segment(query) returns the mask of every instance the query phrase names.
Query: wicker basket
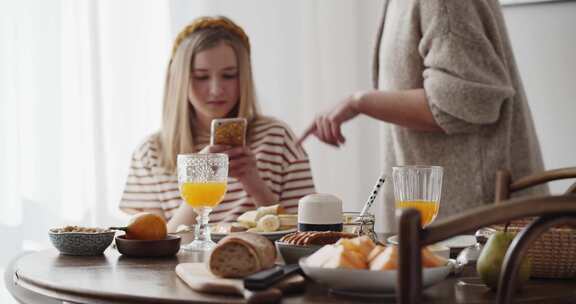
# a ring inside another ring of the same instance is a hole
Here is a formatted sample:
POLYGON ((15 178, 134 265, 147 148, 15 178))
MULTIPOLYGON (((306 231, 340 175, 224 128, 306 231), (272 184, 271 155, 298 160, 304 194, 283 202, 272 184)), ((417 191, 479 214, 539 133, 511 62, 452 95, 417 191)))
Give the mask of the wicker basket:
MULTIPOLYGON (((550 229, 538 237, 530 246, 528 252, 532 264, 531 277, 538 278, 557 278, 564 279, 576 277, 576 230, 565 226, 561 227, 555 227, 550 229)), ((523 219, 511 223, 508 227, 508 231, 514 233, 518 233, 534 219, 523 219)), ((497 230, 502 231, 505 225, 498 225, 493 227, 497 230)))

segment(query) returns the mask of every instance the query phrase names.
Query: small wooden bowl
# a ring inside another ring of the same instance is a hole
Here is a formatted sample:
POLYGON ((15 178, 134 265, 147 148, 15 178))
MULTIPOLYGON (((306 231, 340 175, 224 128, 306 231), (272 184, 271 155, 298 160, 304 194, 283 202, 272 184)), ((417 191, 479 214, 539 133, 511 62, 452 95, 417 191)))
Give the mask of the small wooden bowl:
POLYGON ((173 256, 177 254, 180 248, 181 241, 181 237, 177 235, 168 234, 166 238, 162 240, 137 240, 127 239, 124 235, 116 236, 115 240, 118 251, 124 255, 132 257, 164 257, 173 256))

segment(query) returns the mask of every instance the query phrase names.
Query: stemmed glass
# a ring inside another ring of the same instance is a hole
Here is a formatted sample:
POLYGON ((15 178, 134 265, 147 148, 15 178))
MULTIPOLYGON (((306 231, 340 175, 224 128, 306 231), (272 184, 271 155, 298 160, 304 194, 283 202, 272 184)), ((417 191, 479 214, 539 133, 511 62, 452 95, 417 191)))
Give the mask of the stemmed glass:
POLYGON ((399 166, 393 168, 393 178, 394 192, 396 204, 396 208, 415 208, 421 213, 421 225, 423 227, 431 223, 438 214, 442 189, 443 168, 439 166, 399 166))
POLYGON ((210 212, 222 201, 227 189, 228 163, 228 157, 226 154, 214 153, 203 153, 199 154, 178 154, 177 161, 178 180, 180 193, 184 201, 193 208, 197 215, 195 229, 195 237, 192 242, 182 247, 184 250, 193 251, 210 251, 216 244, 211 240, 210 229, 208 225, 210 212))

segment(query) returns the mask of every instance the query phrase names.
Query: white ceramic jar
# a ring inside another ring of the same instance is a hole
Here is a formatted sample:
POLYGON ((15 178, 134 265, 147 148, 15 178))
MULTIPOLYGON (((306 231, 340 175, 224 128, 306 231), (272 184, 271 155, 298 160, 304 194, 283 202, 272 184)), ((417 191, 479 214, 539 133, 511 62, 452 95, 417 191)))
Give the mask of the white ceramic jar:
POLYGON ((298 231, 342 231, 343 224, 342 223, 342 200, 334 195, 317 193, 305 196, 299 200, 298 211, 298 231))

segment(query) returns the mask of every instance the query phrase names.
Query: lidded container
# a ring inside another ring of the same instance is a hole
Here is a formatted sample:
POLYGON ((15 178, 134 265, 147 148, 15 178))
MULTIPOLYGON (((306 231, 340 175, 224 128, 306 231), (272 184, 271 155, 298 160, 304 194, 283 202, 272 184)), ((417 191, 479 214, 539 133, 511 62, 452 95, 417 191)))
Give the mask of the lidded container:
POLYGON ((315 194, 307 195, 299 200, 298 209, 298 231, 342 231, 343 226, 342 219, 342 200, 334 195, 317 193, 315 194))

